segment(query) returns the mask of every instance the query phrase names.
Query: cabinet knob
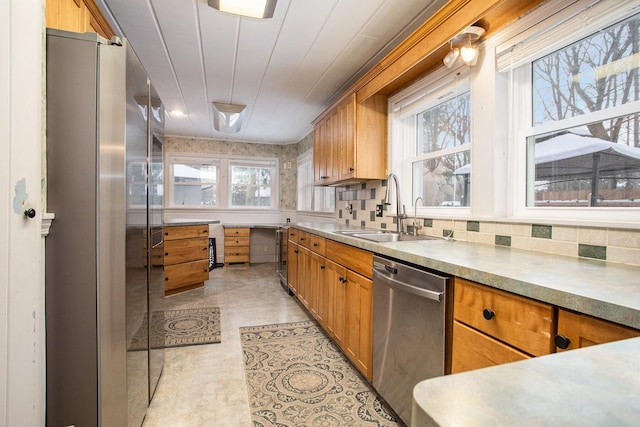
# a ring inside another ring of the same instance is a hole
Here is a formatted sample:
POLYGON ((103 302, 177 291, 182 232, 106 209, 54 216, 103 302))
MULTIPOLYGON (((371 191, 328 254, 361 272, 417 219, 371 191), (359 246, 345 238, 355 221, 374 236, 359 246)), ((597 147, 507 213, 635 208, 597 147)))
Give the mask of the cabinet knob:
POLYGON ((486 320, 490 320, 495 317, 495 314, 491 309, 487 308, 483 310, 483 316, 486 320))
POLYGON ((318 243, 314 243, 313 245, 314 247, 318 247, 319 246, 318 243))
POLYGON ((349 172, 353 172, 354 170, 354 168, 353 167, 349 167, 349 172))
POLYGON ((570 346, 571 340, 567 337, 561 334, 557 334, 554 338, 554 342, 557 347, 561 349, 566 349, 570 346))
POLYGON ((169 253, 167 252, 166 251, 164 255, 166 256, 169 256, 169 253))
POLYGON ((25 209, 24 214, 25 218, 28 218, 33 219, 36 215, 36 210, 32 208, 30 208, 26 210, 25 209))
POLYGON ((321 270, 325 269, 325 267, 326 266, 322 265, 320 267, 321 270))

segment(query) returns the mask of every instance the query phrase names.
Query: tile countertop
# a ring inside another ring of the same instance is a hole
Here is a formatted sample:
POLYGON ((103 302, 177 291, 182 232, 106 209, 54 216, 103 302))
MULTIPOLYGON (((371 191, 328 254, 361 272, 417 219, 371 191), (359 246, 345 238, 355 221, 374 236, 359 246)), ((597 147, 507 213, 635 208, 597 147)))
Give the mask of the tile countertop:
MULTIPOLYGON (((534 358, 528 360, 421 381, 414 389, 412 426, 510 426, 572 425, 589 426, 616 425, 637 425, 640 414, 640 372, 637 368, 637 359, 640 352, 640 337, 626 340, 534 358)), ((331 239, 522 295, 640 329, 640 267, 553 255, 494 246, 443 240, 410 241, 379 244, 338 234, 332 231, 357 228, 334 224, 299 223, 296 227, 331 239)))

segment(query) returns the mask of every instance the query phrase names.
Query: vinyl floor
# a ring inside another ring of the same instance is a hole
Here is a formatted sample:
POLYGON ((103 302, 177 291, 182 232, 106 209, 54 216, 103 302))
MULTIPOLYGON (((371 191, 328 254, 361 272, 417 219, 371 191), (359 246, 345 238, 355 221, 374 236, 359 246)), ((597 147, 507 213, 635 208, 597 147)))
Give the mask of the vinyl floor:
POLYGON ((165 298, 166 310, 205 307, 221 307, 221 343, 166 349, 164 370, 142 427, 165 427, 252 426, 247 395, 239 331, 240 327, 300 321, 310 319, 304 309, 281 288, 273 262, 248 266, 240 265, 213 269, 205 287, 165 298))

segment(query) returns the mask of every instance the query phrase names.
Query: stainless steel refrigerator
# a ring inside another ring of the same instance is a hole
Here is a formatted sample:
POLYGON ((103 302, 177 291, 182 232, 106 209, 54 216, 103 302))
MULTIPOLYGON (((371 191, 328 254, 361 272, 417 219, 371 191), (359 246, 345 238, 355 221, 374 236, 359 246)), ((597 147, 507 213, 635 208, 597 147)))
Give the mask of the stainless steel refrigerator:
POLYGON ((55 215, 46 244, 46 327, 47 389, 46 406, 48 426, 140 426, 160 376, 164 360, 164 338, 161 328, 153 328, 163 323, 163 282, 162 261, 155 255, 162 252, 162 197, 163 193, 162 146, 164 110, 142 66, 126 40, 108 41, 93 33, 82 34, 47 29, 47 84, 47 206, 55 215))

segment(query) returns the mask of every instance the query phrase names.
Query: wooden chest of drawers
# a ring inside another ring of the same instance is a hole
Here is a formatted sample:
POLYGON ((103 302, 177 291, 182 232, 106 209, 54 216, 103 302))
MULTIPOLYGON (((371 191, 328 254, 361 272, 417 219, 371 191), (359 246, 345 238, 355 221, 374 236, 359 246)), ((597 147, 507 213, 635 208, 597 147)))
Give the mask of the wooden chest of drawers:
POLYGON ((456 278, 454 296, 452 373, 481 368, 547 354, 554 352, 552 339, 555 328, 554 309, 551 305, 512 294, 458 278, 456 278))
POLYGON ((209 258, 208 247, 209 225, 165 226, 164 231, 164 265, 165 295, 168 295, 204 286, 204 281, 209 279, 209 258))
POLYGON ((225 266, 227 266, 231 263, 244 263, 249 266, 250 260, 250 229, 247 227, 241 227, 237 228, 225 228, 224 231, 225 236, 224 245, 224 258, 225 266))

